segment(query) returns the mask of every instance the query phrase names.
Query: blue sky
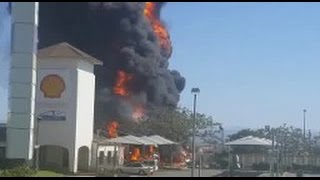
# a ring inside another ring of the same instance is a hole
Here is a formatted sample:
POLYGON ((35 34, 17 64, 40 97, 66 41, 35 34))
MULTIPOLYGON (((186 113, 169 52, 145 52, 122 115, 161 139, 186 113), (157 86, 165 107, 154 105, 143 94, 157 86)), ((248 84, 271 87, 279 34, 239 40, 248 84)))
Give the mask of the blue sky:
POLYGON ((180 105, 192 108, 192 96, 190 92, 192 87, 199 87, 201 91, 198 106, 199 111, 213 116, 215 120, 221 122, 227 127, 262 127, 268 124, 275 126, 285 123, 298 127, 302 127, 302 109, 307 108, 307 128, 319 131, 320 107, 320 85, 319 81, 320 73, 320 3, 202 3, 167 3, 163 13, 163 18, 167 23, 173 43, 174 53, 171 59, 171 68, 177 69, 187 78, 187 85, 185 90, 182 94, 180 105))
MULTIPOLYGON (((192 87, 199 87, 201 91, 197 107, 200 112, 213 116, 215 120, 223 123, 227 128, 242 127, 256 128, 266 125, 278 126, 284 123, 298 127, 302 127, 302 109, 307 108, 307 128, 314 130, 320 130, 320 83, 319 79, 320 75, 320 3, 194 3, 171 3, 167 4, 163 10, 163 18, 166 22, 173 42, 174 51, 170 63, 170 68, 179 70, 187 79, 187 86, 181 96, 180 106, 192 108, 192 96, 190 92, 192 87)), ((1 95, 2 93, 0 87, 0 110, 4 107, 1 95)), ((3 17, 1 6, 0 8, 0 23, 3 17)), ((0 65, 0 72, 4 72, 4 65, 0 65)), ((0 82, 5 82, 1 73, 0 82)), ((0 63, 4 62, 2 57, 0 63)), ((1 44, 4 39, 0 39, 1 44)))

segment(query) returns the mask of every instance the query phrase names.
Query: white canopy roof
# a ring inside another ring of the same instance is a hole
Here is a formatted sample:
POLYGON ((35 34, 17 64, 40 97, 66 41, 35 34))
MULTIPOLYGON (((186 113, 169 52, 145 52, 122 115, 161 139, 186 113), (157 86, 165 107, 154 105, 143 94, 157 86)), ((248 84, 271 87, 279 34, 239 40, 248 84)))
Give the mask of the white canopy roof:
POLYGON ((129 144, 138 145, 142 145, 142 143, 138 141, 132 140, 134 139, 130 139, 123 137, 116 137, 118 138, 108 139, 106 139, 100 143, 103 144, 129 144))
POLYGON ((151 141, 147 139, 145 139, 138 137, 130 135, 122 137, 131 141, 135 141, 138 142, 143 145, 157 145, 156 143, 151 141))
POLYGON ((251 136, 247 136, 247 137, 242 138, 229 142, 225 143, 225 145, 230 146, 241 146, 245 145, 258 146, 272 146, 272 141, 268 139, 263 138, 259 138, 251 136))
POLYGON ((139 138, 150 141, 158 145, 163 145, 163 142, 159 141, 160 140, 153 139, 149 137, 145 136, 139 138))
POLYGON ((138 137, 130 135, 127 136, 119 137, 111 139, 106 139, 99 143, 102 144, 123 144, 142 145, 155 145, 153 146, 162 145, 166 145, 179 144, 172 141, 166 139, 160 136, 154 135, 156 136, 152 136, 146 137, 148 136, 138 137))
POLYGON ((177 143, 172 141, 164 138, 158 135, 152 135, 154 136, 149 136, 148 138, 153 141, 156 142, 157 142, 158 145, 168 145, 179 144, 177 143))

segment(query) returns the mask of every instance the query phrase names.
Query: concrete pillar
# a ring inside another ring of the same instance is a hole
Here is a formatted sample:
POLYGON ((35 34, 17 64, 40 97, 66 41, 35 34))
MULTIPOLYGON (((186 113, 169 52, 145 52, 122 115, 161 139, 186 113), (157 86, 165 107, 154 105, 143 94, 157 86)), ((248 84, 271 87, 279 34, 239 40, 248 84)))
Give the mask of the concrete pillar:
POLYGON ((88 146, 89 151, 88 154, 88 170, 90 170, 91 169, 92 163, 91 164, 92 160, 91 162, 92 158, 92 152, 91 154, 92 150, 91 146, 88 146))
POLYGON ((69 171, 73 173, 77 173, 78 171, 78 149, 70 148, 68 149, 69 153, 69 171))
POLYGON ((7 158, 14 159, 20 159, 31 160, 33 156, 33 151, 34 145, 33 141, 34 115, 36 80, 36 60, 37 46, 38 6, 38 2, 12 2, 12 43, 11 52, 12 58, 11 62, 9 83, 10 87, 9 98, 9 117, 7 125, 7 158))

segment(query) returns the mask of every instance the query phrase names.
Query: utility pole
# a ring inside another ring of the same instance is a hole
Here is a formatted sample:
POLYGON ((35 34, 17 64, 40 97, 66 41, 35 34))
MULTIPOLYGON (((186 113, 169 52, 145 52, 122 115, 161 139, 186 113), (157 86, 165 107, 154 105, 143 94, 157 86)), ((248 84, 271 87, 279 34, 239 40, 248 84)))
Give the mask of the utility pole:
POLYGON ((271 131, 272 137, 272 145, 271 156, 270 171, 270 177, 274 177, 274 151, 275 153, 274 149, 275 151, 274 146, 275 137, 274 133, 274 129, 272 127, 271 131))
POLYGON ((36 122, 36 128, 35 141, 36 139, 35 144, 36 153, 35 157, 36 155, 35 160, 35 168, 38 172, 39 170, 39 161, 40 157, 39 159, 40 152, 39 137, 39 123, 41 119, 42 118, 38 117, 36 119, 37 124, 36 122))
POLYGON ((201 177, 202 163, 202 156, 203 152, 202 148, 199 148, 199 152, 198 150, 199 154, 198 152, 199 156, 198 154, 199 158, 199 166, 198 173, 198 177, 201 177))
POLYGON ((225 144, 224 146, 225 142, 224 137, 224 129, 222 125, 222 124, 219 125, 219 129, 221 133, 222 138, 221 136, 222 148, 224 149, 225 144))
POLYGON ((202 160, 201 157, 202 157, 200 153, 199 155, 199 166, 198 173, 198 177, 201 177, 201 169, 202 165, 201 167, 202 160))
POLYGON ((197 94, 200 93, 200 89, 198 88, 192 88, 191 92, 194 94, 194 100, 193 107, 194 105, 193 120, 193 125, 192 146, 192 166, 191 177, 194 177, 195 163, 196 158, 195 157, 196 155, 195 150, 196 152, 195 145, 195 141, 196 125, 196 108, 197 94))
POLYGON ((229 162, 228 164, 229 168, 228 166, 229 170, 229 177, 231 177, 231 150, 229 146, 228 153, 229 157, 228 160, 229 162))
POLYGON ((305 139, 306 135, 305 137, 306 122, 306 109, 304 109, 303 112, 303 140, 305 143, 305 139))
POLYGON ((196 121, 195 123, 196 119, 195 121, 196 117, 196 104, 197 94, 194 94, 194 107, 193 122, 193 130, 192 145, 192 168, 191 177, 194 177, 195 163, 196 158, 195 157, 196 155, 195 150, 196 152, 195 147, 195 137, 196 121))

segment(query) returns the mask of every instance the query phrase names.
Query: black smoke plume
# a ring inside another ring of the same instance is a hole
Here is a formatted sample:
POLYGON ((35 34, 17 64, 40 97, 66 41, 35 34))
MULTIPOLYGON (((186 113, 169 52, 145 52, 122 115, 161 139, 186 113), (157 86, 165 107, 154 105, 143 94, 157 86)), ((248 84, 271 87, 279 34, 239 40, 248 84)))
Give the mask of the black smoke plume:
MULTIPOLYGON (((149 22, 143 15, 145 3, 141 2, 40 2, 39 13, 39 48, 43 48, 55 44, 63 42, 67 42, 76 47, 104 62, 103 67, 96 67, 96 74, 97 82, 95 120, 103 123, 108 120, 130 120, 134 105, 143 105, 148 110, 159 107, 164 106, 176 107, 179 100, 179 96, 185 85, 185 80, 178 71, 172 71, 168 69, 168 57, 161 55, 161 49, 157 38, 149 22), (132 94, 128 97, 118 97, 113 93, 112 88, 116 82, 118 70, 120 70, 133 75, 134 79, 128 86, 132 94)), ((157 12, 160 18, 160 11, 163 4, 157 3, 157 12)))

